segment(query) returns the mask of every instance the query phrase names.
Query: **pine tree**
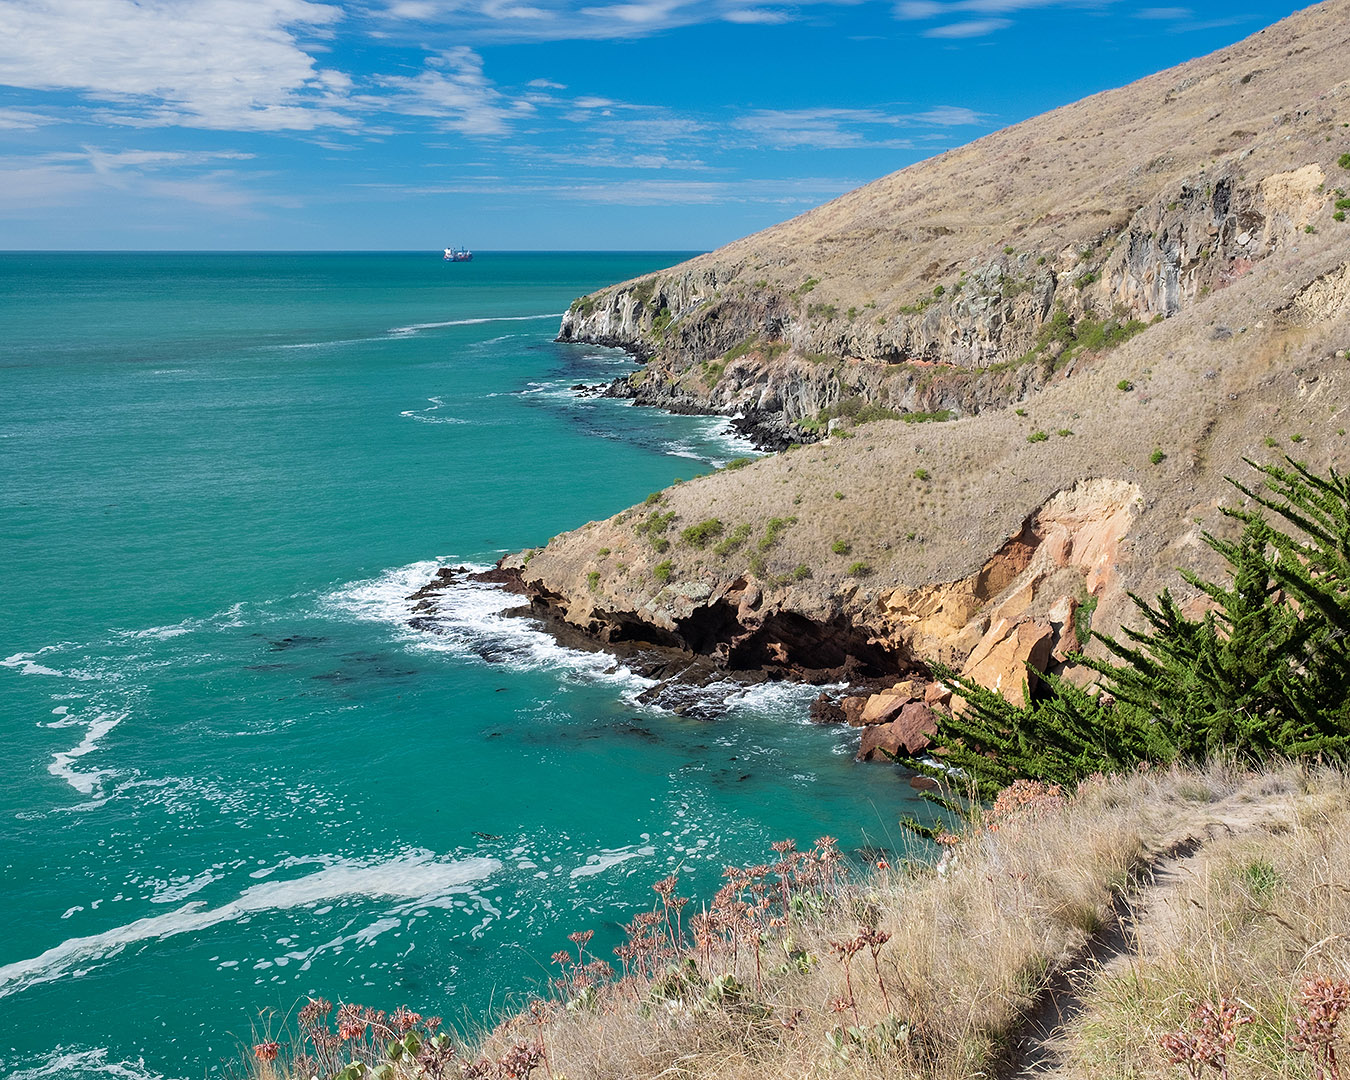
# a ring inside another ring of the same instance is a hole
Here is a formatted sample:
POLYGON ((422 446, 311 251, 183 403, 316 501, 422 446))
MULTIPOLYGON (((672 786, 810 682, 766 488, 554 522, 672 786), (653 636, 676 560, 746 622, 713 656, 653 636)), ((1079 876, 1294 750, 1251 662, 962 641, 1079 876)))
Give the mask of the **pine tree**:
POLYGON ((910 758, 905 764, 934 776, 958 768, 978 797, 986 797, 1020 777, 1064 783, 1144 762, 1197 761, 1219 754, 1261 761, 1275 756, 1350 758, 1350 483, 1333 470, 1324 478, 1286 457, 1287 467, 1249 463, 1261 474, 1262 492, 1230 480, 1257 506, 1222 511, 1244 525, 1237 541, 1204 534, 1204 541, 1229 563, 1229 582, 1220 585, 1183 570, 1182 577, 1209 598, 1211 608, 1198 618, 1188 618, 1167 590, 1152 604, 1132 594, 1145 628, 1123 630, 1124 640, 1094 632, 1110 654, 1107 659, 1076 659, 1100 674, 1100 693, 1092 694, 1052 676, 1031 703, 1021 707, 942 668, 934 669, 967 700, 962 715, 941 718, 935 742, 944 769, 910 758), (1274 527, 1263 512, 1274 514, 1290 531, 1274 527))

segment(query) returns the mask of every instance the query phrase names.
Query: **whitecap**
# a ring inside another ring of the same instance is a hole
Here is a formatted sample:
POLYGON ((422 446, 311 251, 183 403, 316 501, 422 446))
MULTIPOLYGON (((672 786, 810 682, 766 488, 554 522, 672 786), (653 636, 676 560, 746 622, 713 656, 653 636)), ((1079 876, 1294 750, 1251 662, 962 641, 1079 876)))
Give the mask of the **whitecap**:
POLYGON ((49 728, 64 728, 72 726, 85 726, 85 734, 79 744, 71 750, 53 753, 53 762, 47 767, 50 774, 69 783, 80 794, 88 796, 93 794, 104 778, 115 775, 115 770, 103 769, 80 771, 71 763, 98 749, 98 741, 126 718, 126 713, 104 712, 88 720, 66 716, 45 726, 49 728))
POLYGON ((418 851, 379 863, 336 858, 324 869, 297 879, 268 881, 245 888, 234 901, 212 908, 196 900, 168 913, 147 917, 93 935, 68 939, 35 957, 0 967, 0 998, 38 984, 57 980, 80 964, 114 956, 130 945, 148 941, 159 941, 185 933, 197 933, 223 923, 234 922, 261 911, 290 909, 353 896, 396 898, 427 906, 454 894, 475 894, 472 885, 488 878, 503 865, 496 859, 479 858, 445 861, 426 851, 418 851))
POLYGON ((80 1080, 86 1077, 110 1078, 110 1080, 168 1080, 164 1075, 148 1068, 142 1060, 110 1060, 108 1048, 93 1048, 79 1049, 57 1046, 40 1063, 8 1073, 8 1080, 80 1080))
MULTIPOLYGON (((420 562, 387 571, 376 578, 347 585, 326 597, 323 603, 361 620, 382 622, 398 628, 405 641, 421 649, 480 659, 522 669, 544 669, 591 681, 610 681, 640 690, 655 682, 637 675, 607 654, 565 648, 531 620, 505 613, 521 605, 521 598, 494 584, 461 580, 448 587, 438 597, 435 612, 417 615, 425 629, 410 628, 414 604, 408 597, 431 580, 442 565, 456 565, 456 560, 420 562)), ((480 572, 490 568, 480 564, 467 567, 480 572)))
POLYGON ((515 316, 481 317, 413 324, 406 326, 392 328, 387 332, 391 335, 411 335, 423 330, 501 322, 517 322, 561 318, 563 313, 548 313, 535 315, 515 316))
POLYGON ((93 679, 92 675, 81 673, 68 673, 37 662, 37 658, 51 652, 66 648, 68 643, 47 646, 32 652, 20 652, 0 660, 0 666, 18 670, 22 675, 42 675, 88 679, 93 679))

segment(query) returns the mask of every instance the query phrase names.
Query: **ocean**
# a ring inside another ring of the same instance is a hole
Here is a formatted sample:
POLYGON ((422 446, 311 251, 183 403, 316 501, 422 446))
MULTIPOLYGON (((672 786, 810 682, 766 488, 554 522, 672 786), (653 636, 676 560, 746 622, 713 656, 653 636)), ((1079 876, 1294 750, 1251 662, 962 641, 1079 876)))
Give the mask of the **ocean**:
POLYGON ((0 839, 5 933, 0 934, 0 1072, 11 1078, 193 1078, 227 1073, 254 1040, 282 1031, 310 994, 389 1009, 401 1003, 466 1027, 543 987, 568 933, 591 927, 604 957, 662 876, 678 870, 684 895, 711 896, 726 864, 766 861, 773 839, 837 836, 845 852, 902 845, 898 818, 921 809, 894 769, 854 763, 855 735, 807 721, 810 686, 709 687, 728 709, 718 721, 685 719, 635 702, 646 682, 603 654, 567 651, 528 622, 501 614, 517 602, 490 585, 459 587, 437 633, 409 629, 410 595, 443 564, 484 565, 752 451, 718 418, 673 416, 573 391, 635 369, 623 352, 551 341, 567 303, 591 289, 675 263, 686 253, 479 254, 471 264, 447 264, 433 254, 0 254, 0 839))

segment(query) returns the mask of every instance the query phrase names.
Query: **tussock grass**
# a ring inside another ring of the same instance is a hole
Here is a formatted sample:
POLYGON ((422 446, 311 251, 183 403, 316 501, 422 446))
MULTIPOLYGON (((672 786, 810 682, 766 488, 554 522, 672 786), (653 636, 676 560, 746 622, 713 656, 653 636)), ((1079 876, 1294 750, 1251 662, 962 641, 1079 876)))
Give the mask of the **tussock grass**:
POLYGON ((1226 1061, 1231 1078, 1301 1078, 1315 1075, 1308 1055, 1292 1051, 1289 1040, 1303 1011, 1297 998, 1305 977, 1325 975, 1340 981, 1350 978, 1350 792, 1344 775, 1328 771, 1306 776, 1290 771, 1252 785, 1251 802, 1234 801, 1216 821, 1216 835, 1196 857, 1177 868, 1165 868, 1149 907, 1139 913, 1131 962, 1108 964, 1085 992, 1085 1010, 1065 1049, 1064 1074, 1112 1078, 1158 1078, 1182 1075, 1158 1042, 1163 1035, 1186 1027, 1188 1014, 1200 1002, 1234 1001, 1252 1022, 1240 1028, 1226 1061))
MULTIPOLYGON (((1287 770, 1255 774, 1217 765, 1202 771, 1149 771, 1085 783, 1071 796, 1043 786, 1020 784, 957 832, 939 835, 940 858, 915 839, 914 862, 849 871, 828 837, 805 853, 779 844, 774 864, 728 870, 728 885, 695 915, 681 903, 673 877, 657 884, 654 910, 636 917, 614 967, 585 952, 589 933, 574 933, 551 999, 533 1001, 429 1066, 418 1055, 373 1065, 381 1078, 549 1076, 571 1080, 870 1078, 998 1076, 1013 1064, 1024 1025, 1051 977, 1081 962, 1086 943, 1119 915, 1128 896, 1163 897, 1138 919, 1139 957, 1102 972, 1086 994, 1087 1010, 1073 1028, 1066 1074, 1119 1077, 1180 1075, 1159 1046, 1158 1036, 1178 1027, 1198 1001, 1234 994, 1256 1021, 1243 1028, 1230 1059, 1234 1076, 1308 1076, 1307 1059, 1287 1049, 1292 994, 1304 973, 1350 973, 1350 947, 1341 936, 1350 919, 1350 837, 1345 776, 1287 770), (1167 859, 1182 840, 1214 834, 1185 865, 1204 868, 1172 884, 1167 859)), ((284 1052, 258 1075, 291 1078, 284 1052)))

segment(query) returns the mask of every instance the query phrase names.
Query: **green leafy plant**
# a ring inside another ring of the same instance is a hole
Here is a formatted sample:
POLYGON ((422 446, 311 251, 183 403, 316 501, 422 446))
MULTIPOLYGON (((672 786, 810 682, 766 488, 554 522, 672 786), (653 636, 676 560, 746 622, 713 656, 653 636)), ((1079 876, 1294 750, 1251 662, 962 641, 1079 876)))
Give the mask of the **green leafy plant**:
POLYGON ((1048 440, 1049 436, 1045 431, 1037 429, 1039 430, 1033 431, 1027 438, 1028 443, 1036 443, 1048 440))
POLYGON ((847 572, 849 576, 856 577, 868 576, 871 572, 871 566, 865 561, 856 561, 850 565, 847 572))
POLYGON ((741 524, 716 545, 713 550, 716 555, 724 557, 739 549, 749 538, 753 531, 752 526, 748 524, 741 524))
POLYGON ((702 549, 706 547, 710 542, 723 534, 724 526, 720 519, 712 518, 683 529, 680 535, 682 541, 688 545, 702 549))
POLYGON ((1134 384, 1127 379, 1121 379, 1118 383, 1116 388, 1120 391, 1127 392, 1134 389, 1134 384))
POLYGON ((848 555, 851 551, 851 543, 842 539, 838 539, 831 544, 831 552, 837 555, 848 555))
POLYGON ((662 584, 668 583, 673 573, 673 564, 671 560, 667 559, 653 567, 652 571, 652 575, 655 580, 662 584))
POLYGON ((931 473, 926 469, 921 467, 914 470, 912 476, 916 479, 922 482, 931 479, 931 473))
POLYGON ((1168 456, 1159 448, 1155 448, 1149 458, 1149 462, 1154 465, 1161 463, 1168 456))

